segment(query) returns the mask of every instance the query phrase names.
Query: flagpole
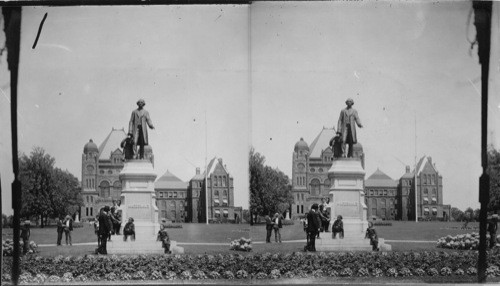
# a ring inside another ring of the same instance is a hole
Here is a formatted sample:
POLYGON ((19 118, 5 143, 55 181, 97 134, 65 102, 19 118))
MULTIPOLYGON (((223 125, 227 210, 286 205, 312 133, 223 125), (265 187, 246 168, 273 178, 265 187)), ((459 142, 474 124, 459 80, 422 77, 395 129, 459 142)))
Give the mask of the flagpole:
POLYGON ((414 184, 415 196, 415 222, 418 222, 418 205, 417 186, 417 128, 416 111, 414 111, 415 123, 415 137, 414 164, 414 176, 415 180, 414 184))
POLYGON ((207 144, 208 146, 207 139, 207 125, 206 108, 205 110, 205 194, 206 212, 206 222, 207 226, 209 224, 208 211, 209 206, 208 205, 208 191, 207 178, 208 174, 207 163, 207 144))

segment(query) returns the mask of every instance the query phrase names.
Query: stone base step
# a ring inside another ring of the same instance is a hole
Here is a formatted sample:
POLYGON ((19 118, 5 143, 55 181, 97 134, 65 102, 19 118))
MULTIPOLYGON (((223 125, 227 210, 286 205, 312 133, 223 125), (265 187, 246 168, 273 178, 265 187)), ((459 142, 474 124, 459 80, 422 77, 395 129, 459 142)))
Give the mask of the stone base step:
MULTIPOLYGON (((156 241, 156 237, 137 239, 131 242, 130 237, 127 241, 123 241, 123 237, 120 235, 113 235, 112 240, 107 242, 107 250, 108 254, 163 254, 164 250, 160 241, 156 241)), ((177 241, 171 241, 170 250, 172 254, 184 254, 184 248, 177 246, 177 241)))
MULTIPOLYGON (((317 251, 372 251, 372 246, 370 243, 369 239, 352 238, 346 237, 342 239, 338 238, 334 239, 330 237, 323 237, 325 238, 316 239, 315 244, 317 251)), ((379 239, 379 249, 382 251, 391 251, 392 247, 384 242, 384 239, 379 239)))

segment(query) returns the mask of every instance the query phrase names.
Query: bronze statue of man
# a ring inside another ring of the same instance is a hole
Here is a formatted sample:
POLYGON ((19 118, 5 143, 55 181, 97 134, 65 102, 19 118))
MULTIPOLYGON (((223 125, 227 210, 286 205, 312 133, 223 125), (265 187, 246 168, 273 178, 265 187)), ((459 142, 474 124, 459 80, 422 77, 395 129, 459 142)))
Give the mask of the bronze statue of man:
POLYGON ((134 142, 134 148, 136 156, 140 159, 144 159, 144 146, 148 144, 148 133, 146 123, 152 130, 154 127, 148 112, 143 107, 145 106, 145 102, 142 98, 137 101, 138 108, 133 111, 129 123, 129 128, 128 133, 132 135, 134 142), (139 152, 137 152, 137 145, 139 145, 139 152))
POLYGON ((342 139, 342 148, 343 156, 346 157, 353 158, 353 145, 357 142, 356 129, 355 124, 357 124, 361 129, 363 126, 356 110, 352 107, 354 103, 353 99, 349 98, 346 101, 347 107, 341 111, 340 116, 338 122, 337 131, 341 133, 342 139), (346 143, 348 146, 348 152, 346 156, 346 143))

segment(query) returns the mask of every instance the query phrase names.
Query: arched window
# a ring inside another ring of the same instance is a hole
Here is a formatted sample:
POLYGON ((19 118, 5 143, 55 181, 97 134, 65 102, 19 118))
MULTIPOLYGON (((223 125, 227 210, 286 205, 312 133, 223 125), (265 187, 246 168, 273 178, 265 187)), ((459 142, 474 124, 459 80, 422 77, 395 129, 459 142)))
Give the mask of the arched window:
POLYGON ((315 178, 316 179, 311 180, 310 187, 311 185, 311 194, 314 195, 319 195, 320 193, 320 182, 319 180, 315 178))
POLYGON ((222 179, 222 186, 226 186, 226 176, 223 176, 222 179))
POLYGON ((102 180, 99 186, 100 192, 100 196, 103 197, 110 197, 110 185, 108 181, 104 180, 103 182, 102 180))
POLYGON ((217 198, 219 195, 219 191, 217 190, 216 189, 214 194, 217 198))
POLYGON ((424 188, 424 194, 427 195, 428 193, 428 188, 424 188))
POLYGON ((226 197, 228 196, 228 194, 227 190, 223 190, 223 196, 226 197))

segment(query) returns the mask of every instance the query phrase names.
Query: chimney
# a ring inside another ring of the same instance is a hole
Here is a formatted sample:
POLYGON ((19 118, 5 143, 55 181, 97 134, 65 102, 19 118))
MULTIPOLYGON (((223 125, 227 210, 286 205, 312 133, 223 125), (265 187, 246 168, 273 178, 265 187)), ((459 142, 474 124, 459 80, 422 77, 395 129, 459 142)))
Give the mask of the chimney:
POLYGON ((429 155, 428 159, 432 166, 432 159, 429 155))
POLYGON ((406 173, 410 173, 410 166, 407 165, 406 168, 406 173))
POLYGON ((219 158, 218 160, 221 165, 223 165, 223 161, 222 158, 219 158))
POLYGON ((199 175, 200 173, 200 169, 198 166, 196 169, 196 175, 199 175))

